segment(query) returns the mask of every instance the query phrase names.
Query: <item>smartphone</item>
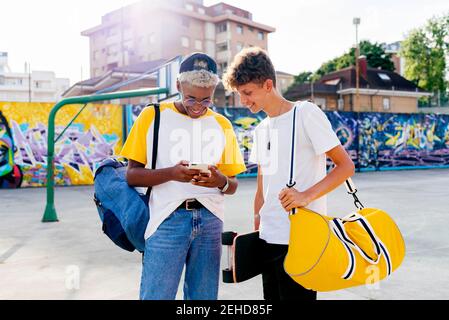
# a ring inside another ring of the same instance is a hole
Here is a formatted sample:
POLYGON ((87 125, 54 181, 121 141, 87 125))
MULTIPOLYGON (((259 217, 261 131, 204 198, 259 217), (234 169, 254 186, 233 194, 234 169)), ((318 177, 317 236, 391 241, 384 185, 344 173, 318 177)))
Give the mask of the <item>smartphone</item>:
POLYGON ((200 173, 209 175, 211 173, 209 169, 208 170, 209 165, 207 164, 199 164, 191 163, 188 167, 188 169, 199 170, 200 172, 200 173))

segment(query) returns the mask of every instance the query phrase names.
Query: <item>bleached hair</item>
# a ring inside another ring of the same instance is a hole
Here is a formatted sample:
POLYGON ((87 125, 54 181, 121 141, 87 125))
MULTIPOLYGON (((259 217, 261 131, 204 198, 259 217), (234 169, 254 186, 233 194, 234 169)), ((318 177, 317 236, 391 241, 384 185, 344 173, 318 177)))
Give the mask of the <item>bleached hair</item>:
POLYGON ((196 70, 184 72, 178 75, 179 82, 183 83, 187 83, 193 86, 207 88, 214 87, 218 84, 220 80, 217 75, 206 70, 196 70))

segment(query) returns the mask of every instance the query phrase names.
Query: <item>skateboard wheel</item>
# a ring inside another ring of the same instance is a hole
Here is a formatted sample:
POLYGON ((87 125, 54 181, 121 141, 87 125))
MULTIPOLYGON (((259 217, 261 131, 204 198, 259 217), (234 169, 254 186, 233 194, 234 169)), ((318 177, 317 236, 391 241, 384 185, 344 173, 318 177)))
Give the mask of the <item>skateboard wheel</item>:
POLYGON ((237 235, 237 233, 235 232, 223 232, 222 235, 222 245, 230 246, 233 245, 234 239, 237 235))
POLYGON ((222 274, 223 282, 226 283, 234 283, 233 275, 233 271, 230 269, 224 269, 223 271, 222 269, 222 274))

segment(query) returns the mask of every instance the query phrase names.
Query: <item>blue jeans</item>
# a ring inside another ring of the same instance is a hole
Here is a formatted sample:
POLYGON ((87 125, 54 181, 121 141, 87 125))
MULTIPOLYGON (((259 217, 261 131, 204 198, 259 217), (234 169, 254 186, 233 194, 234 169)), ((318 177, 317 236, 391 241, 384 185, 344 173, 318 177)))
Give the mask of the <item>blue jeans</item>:
POLYGON ((208 210, 204 208, 190 211, 183 209, 176 210, 162 223, 154 234, 146 240, 141 280, 140 295, 140 300, 175 300, 184 265, 186 266, 185 274, 184 295, 184 300, 216 300, 218 295, 221 251, 221 236, 223 229, 223 222, 208 210))

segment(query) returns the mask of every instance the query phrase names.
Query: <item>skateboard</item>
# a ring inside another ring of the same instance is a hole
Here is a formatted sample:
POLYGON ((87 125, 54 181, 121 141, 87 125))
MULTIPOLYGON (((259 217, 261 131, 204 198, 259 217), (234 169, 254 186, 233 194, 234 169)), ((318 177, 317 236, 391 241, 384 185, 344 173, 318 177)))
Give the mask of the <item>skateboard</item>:
POLYGON ((227 246, 228 258, 228 267, 223 270, 222 276, 224 283, 239 283, 250 279, 262 273, 263 264, 262 246, 264 241, 259 238, 259 231, 239 235, 235 232, 224 232, 222 235, 222 245, 227 246))

